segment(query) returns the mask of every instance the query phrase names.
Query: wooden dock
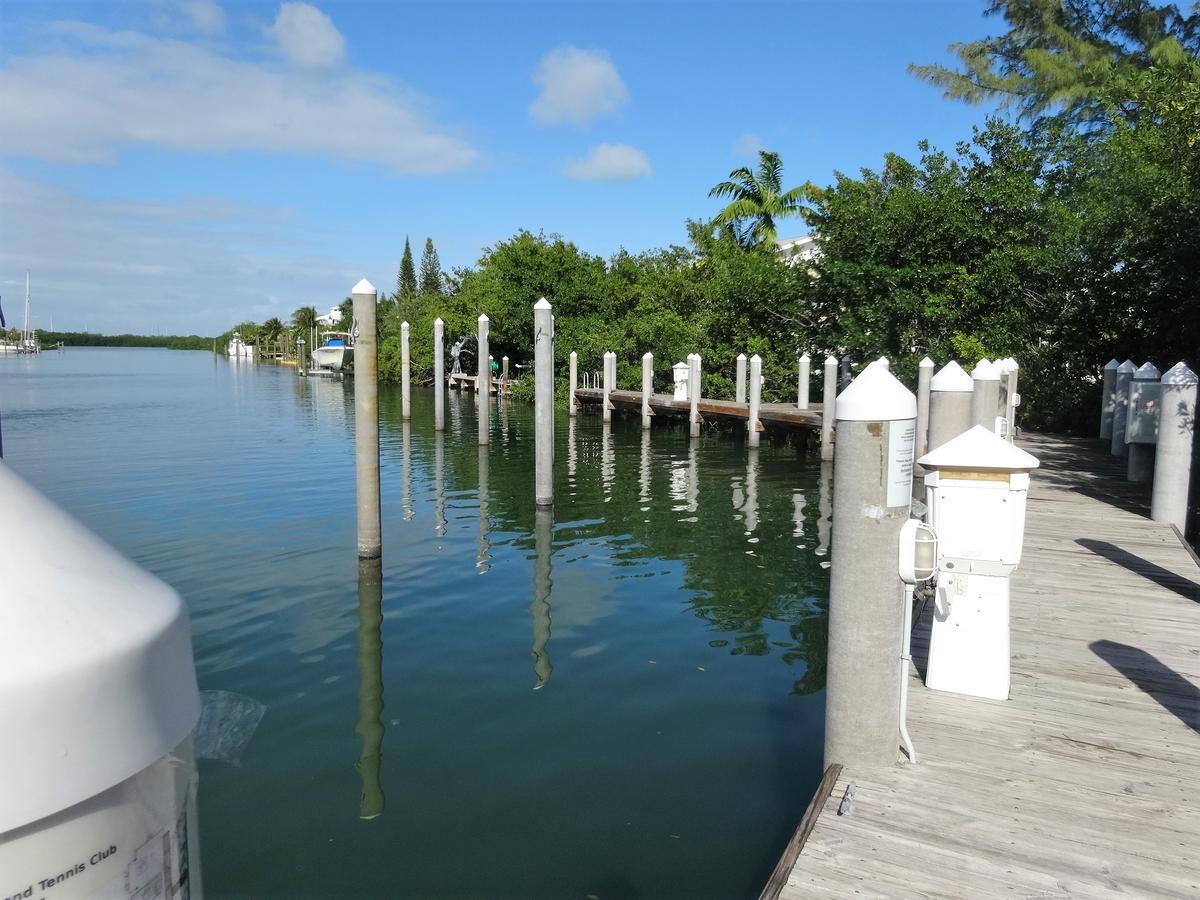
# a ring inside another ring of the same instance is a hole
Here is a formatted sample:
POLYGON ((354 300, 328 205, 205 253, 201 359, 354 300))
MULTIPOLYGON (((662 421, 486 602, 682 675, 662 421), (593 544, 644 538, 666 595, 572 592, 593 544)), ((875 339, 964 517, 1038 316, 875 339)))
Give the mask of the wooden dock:
MULTIPOLYGON (((1098 442, 1028 434, 1020 443, 1042 461, 1030 491, 1023 560, 1012 582, 1012 687, 1009 701, 989 701, 926 690, 918 672, 911 673, 909 727, 920 760, 870 772, 845 769, 838 774, 800 855, 762 895, 788 898, 845 897, 1194 898, 1200 896, 1200 568, 1171 527, 1148 520, 1147 487, 1126 484, 1123 464, 1094 449, 1098 442), (856 785, 850 812, 837 814, 849 784, 856 785)), ((916 668, 923 671, 931 610, 927 610, 913 639, 916 668)))
MULTIPOLYGON (((793 403, 763 403, 758 410, 761 425, 793 429, 800 428, 820 430, 822 419, 822 403, 810 403, 809 409, 801 410, 793 403)), ((702 419, 748 422, 748 403, 702 398, 697 405, 702 419)), ((680 416, 686 417, 691 409, 688 400, 677 400, 670 394, 652 394, 651 407, 655 415, 680 416)), ((638 391, 617 390, 609 393, 610 403, 616 408, 639 414, 642 407, 642 394, 638 391)), ((601 404, 603 390, 591 388, 576 389, 576 398, 582 404, 601 404)))

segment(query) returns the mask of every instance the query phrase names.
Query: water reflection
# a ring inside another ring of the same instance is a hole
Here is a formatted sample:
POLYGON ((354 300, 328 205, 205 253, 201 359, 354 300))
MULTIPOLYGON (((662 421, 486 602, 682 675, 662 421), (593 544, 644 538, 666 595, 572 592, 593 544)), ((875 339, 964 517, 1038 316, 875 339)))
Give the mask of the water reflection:
POLYGON ((612 489, 615 476, 615 457, 613 447, 613 440, 611 424, 609 421, 604 421, 603 426, 601 444, 601 477, 605 504, 612 500, 612 489))
POLYGON ((363 743, 357 766, 361 780, 360 819, 373 819, 384 813, 385 801, 380 779, 381 758, 384 729, 381 717, 383 706, 381 613, 382 585, 381 559, 359 560, 358 587, 357 666, 359 674, 358 707, 358 721, 355 729, 363 743))
POLYGON ((490 539, 488 471, 489 467, 488 448, 486 444, 480 444, 478 450, 478 529, 476 567, 481 575, 490 570, 491 551, 490 539))
POLYGON ((793 519, 794 525, 793 536, 797 538, 803 538, 804 534, 804 512, 807 502, 805 494, 802 489, 797 488, 793 490, 793 519))
POLYGON ((552 590, 552 570, 551 565, 553 522, 553 510, 540 508, 535 511, 534 537, 535 551, 533 574, 533 601, 530 607, 533 641, 531 652, 535 677, 534 691, 544 687, 550 679, 553 669, 547 650, 551 634, 551 608, 548 601, 552 590))
POLYGON ((745 484, 744 525, 746 535, 751 543, 757 543, 757 538, 753 536, 758 524, 758 490, 759 452, 758 448, 748 448, 745 484))
POLYGON ((698 464, 699 440, 694 438, 689 440, 686 490, 686 511, 695 514, 698 508, 699 485, 698 464))
POLYGON ((433 475, 434 487, 435 519, 435 535, 445 537, 447 529, 447 521, 445 513, 445 494, 444 479, 445 457, 444 450, 445 436, 444 431, 436 431, 434 435, 434 471, 433 475))
POLYGON ((640 511, 645 512, 650 511, 651 493, 651 464, 650 431, 647 429, 642 431, 640 451, 639 480, 639 493, 640 511))
POLYGON ((577 451, 576 418, 571 416, 568 420, 567 451, 567 470, 568 484, 572 489, 570 496, 574 496, 575 490, 578 456, 577 451))
POLYGON ((832 516, 832 497, 833 463, 826 461, 821 464, 819 480, 819 508, 818 531, 818 546, 815 552, 819 557, 828 554, 832 516))
POLYGON ((401 454, 402 508, 404 521, 411 521, 414 514, 413 510, 411 468, 410 430, 410 424, 408 420, 402 420, 401 454))

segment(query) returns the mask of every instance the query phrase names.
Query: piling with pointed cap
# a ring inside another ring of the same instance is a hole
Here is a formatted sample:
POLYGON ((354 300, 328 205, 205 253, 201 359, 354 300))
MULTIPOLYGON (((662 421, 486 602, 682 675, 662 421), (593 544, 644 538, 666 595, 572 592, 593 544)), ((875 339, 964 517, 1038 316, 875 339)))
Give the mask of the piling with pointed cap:
MULTIPOLYGON (((509 371, 509 356, 502 356, 501 373, 501 386, 500 391, 501 397, 506 392, 508 383, 509 371)), ((553 339, 553 327, 551 327, 551 339, 553 339)))
POLYGON ((691 437, 698 437, 700 433, 701 417, 699 411, 699 402, 701 398, 702 376, 702 363, 700 354, 690 354, 689 359, 690 366, 689 373, 689 433, 691 437))
POLYGON ((433 323, 433 343, 434 423, 435 431, 445 431, 445 394, 446 388, 444 366, 444 322, 439 316, 433 323))
POLYGON ((1151 518, 1155 521, 1173 524, 1182 534, 1186 530, 1193 457, 1193 447, 1198 406, 1198 376, 1185 363, 1179 362, 1161 376, 1161 407, 1151 505, 1151 518))
POLYGON ((641 419, 643 431, 651 428, 651 418, 653 414, 651 407, 651 397, 653 386, 653 354, 648 352, 643 355, 642 362, 642 400, 641 419))
POLYGON ((569 355, 569 378, 568 415, 573 418, 576 414, 577 401, 576 396, 578 376, 578 357, 576 351, 571 351, 569 355))
POLYGON ((610 364, 610 355, 615 361, 615 353, 608 351, 603 354, 602 375, 602 420, 606 422, 611 421, 612 413, 612 405, 609 398, 610 393, 615 387, 614 383, 615 365, 610 364))
POLYGON ((1102 384, 1102 401, 1100 421, 1099 436, 1102 440, 1111 443, 1113 420, 1115 377, 1120 364, 1114 357, 1103 367, 1102 384))
POLYGON ((1129 393, 1129 387, 1137 367, 1131 360, 1127 359, 1117 369, 1115 373, 1113 392, 1112 431, 1109 448, 1112 456, 1123 456, 1127 452, 1125 438, 1129 393))
POLYGON ((927 450, 933 450, 968 430, 972 425, 972 401, 974 389, 974 381, 957 362, 952 360, 932 377, 930 383, 930 402, 927 450))
POLYGON ((761 370, 762 361, 760 355, 756 354, 750 358, 749 373, 749 396, 747 430, 747 441, 749 447, 759 447, 760 433, 759 413, 762 381, 761 370))
POLYGON ((918 369, 917 409, 916 458, 923 456, 928 447, 929 418, 930 414, 930 387, 935 363, 927 356, 920 361, 918 369))
POLYGON ((835 416, 835 406, 837 389, 838 361, 833 355, 825 357, 824 366, 821 444, 821 460, 830 460, 834 458, 833 435, 835 416))
POLYGON ((553 504, 554 424, 554 360, 551 304, 543 296, 533 306, 534 328, 534 362, 535 392, 534 403, 535 433, 535 504, 544 508, 553 504))
POLYGON ((809 355, 805 352, 800 357, 798 363, 798 381, 797 408, 801 410, 807 410, 809 406, 810 380, 810 367, 811 363, 809 355))
POLYGON ((900 674, 897 662, 901 655, 904 593, 896 567, 900 528, 909 517, 917 415, 916 398, 886 368, 876 365, 867 367, 836 400, 837 438, 834 471, 831 573, 829 601, 824 765, 839 763, 854 769, 889 766, 896 761, 898 746, 900 674))
POLYGON ((886 356, 882 356, 874 362, 886 370, 890 370, 890 362, 886 356))
POLYGON ((849 384, 851 380, 851 361, 848 355, 842 357, 840 361, 839 384, 839 390, 844 390, 849 384))
POLYGON ((364 277, 352 290, 353 314, 356 324, 354 355, 355 435, 357 526, 358 554, 360 558, 379 558, 381 553, 380 469, 378 413, 378 369, 376 327, 376 290, 364 277))
POLYGON ((1159 407, 1161 396, 1161 371, 1149 361, 1136 370, 1130 383, 1126 425, 1127 460, 1127 481, 1134 483, 1147 483, 1151 480, 1155 459, 1155 448, 1158 433, 1159 407))
POLYGON ((488 445, 490 438, 490 369, 489 338, 490 320, 486 314, 481 314, 478 319, 477 328, 477 372, 476 389, 478 400, 478 445, 488 445))
POLYGON ((307 362, 305 354, 306 347, 306 343, 303 338, 299 338, 296 343, 297 349, 297 358, 298 374, 303 377, 307 375, 307 362))
POLYGON ((401 385, 402 407, 402 419, 407 420, 411 418, 411 396, 410 377, 411 371, 410 348, 410 324, 405 320, 401 325, 401 385))
POLYGON ((1014 442, 1017 431, 1016 417, 1019 401, 1018 382, 1020 370, 1020 366, 1014 358, 1008 356, 1007 361, 1008 365, 1006 373, 1006 402, 1005 417, 1008 423, 1008 432, 1007 436, 1010 442, 1014 442))
POLYGON ((981 425, 994 432, 996 428, 996 416, 999 400, 999 382, 1000 376, 994 365, 986 358, 982 358, 970 374, 974 385, 971 412, 971 425, 981 425))
POLYGON ((740 353, 736 358, 735 393, 735 402, 740 403, 746 402, 747 359, 745 353, 740 353))

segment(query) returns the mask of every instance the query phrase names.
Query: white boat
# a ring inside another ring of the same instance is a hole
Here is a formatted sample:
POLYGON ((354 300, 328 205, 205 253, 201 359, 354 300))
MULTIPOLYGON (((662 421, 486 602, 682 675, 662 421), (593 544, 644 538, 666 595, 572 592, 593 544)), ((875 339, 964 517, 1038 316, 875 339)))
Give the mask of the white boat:
POLYGON ((253 357, 254 346, 244 342, 239 332, 234 332, 227 346, 226 355, 232 358, 244 358, 249 359, 253 357))
POLYGON ((344 367, 352 364, 354 356, 353 344, 351 334, 346 332, 323 332, 322 337, 322 346, 315 348, 311 355, 314 368, 327 369, 333 371, 342 371, 344 367))
POLYGON ((40 352, 40 343, 36 332, 30 330, 29 324, 30 302, 30 276, 27 270, 24 316, 24 325, 19 337, 14 340, 0 340, 0 355, 21 354, 36 354, 40 352))

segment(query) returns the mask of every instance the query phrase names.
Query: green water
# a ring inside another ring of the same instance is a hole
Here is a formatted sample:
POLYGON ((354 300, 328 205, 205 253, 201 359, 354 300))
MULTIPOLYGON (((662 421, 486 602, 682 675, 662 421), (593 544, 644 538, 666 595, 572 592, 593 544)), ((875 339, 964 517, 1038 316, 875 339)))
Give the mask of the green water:
POLYGON ((756 897, 819 779, 822 742, 828 518, 819 462, 768 442, 752 457, 740 439, 712 432, 692 444, 683 427, 658 424, 649 438, 634 420, 557 419, 554 516, 534 516, 531 408, 517 403, 492 411, 491 447, 479 450, 473 396, 449 394, 444 437, 432 431, 432 393, 414 390, 412 423, 402 424, 398 391, 382 390, 383 582, 360 570, 354 549, 353 384, 297 376, 292 369, 237 364, 199 352, 74 348, 35 359, 0 359, 0 406, 6 462, 136 560, 178 588, 189 604, 201 690, 238 692, 265 705, 266 713, 238 762, 201 762, 201 862, 208 897, 756 897))

